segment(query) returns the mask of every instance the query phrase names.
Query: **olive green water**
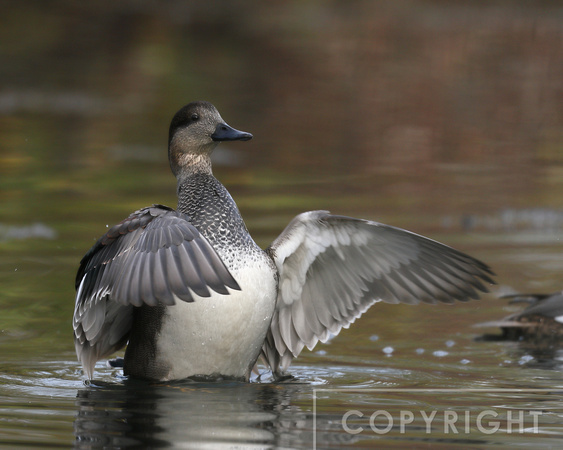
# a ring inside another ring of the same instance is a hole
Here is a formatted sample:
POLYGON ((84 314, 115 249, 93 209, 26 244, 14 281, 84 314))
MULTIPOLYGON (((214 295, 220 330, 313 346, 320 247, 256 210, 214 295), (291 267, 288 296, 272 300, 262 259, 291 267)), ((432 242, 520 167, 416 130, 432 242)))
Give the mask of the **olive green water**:
POLYGON ((563 354, 556 348, 540 349, 515 343, 479 342, 473 324, 503 317, 516 309, 496 296, 513 292, 550 292, 563 289, 563 9, 558 2, 275 2, 108 2, 87 3, 30 1, 0 4, 0 446, 5 448, 126 447, 244 448, 441 447, 560 447, 563 443, 563 354), (254 133, 253 141, 220 146, 215 156, 215 174, 231 191, 256 241, 265 248, 297 213, 315 208, 378 221, 413 230, 461 249, 493 266, 498 284, 479 301, 451 306, 376 305, 337 338, 302 354, 292 367, 291 382, 137 384, 99 362, 95 385, 85 385, 73 349, 71 322, 74 303, 74 277, 81 257, 107 227, 139 208, 156 202, 175 206, 175 184, 166 160, 167 125, 176 109, 196 98, 214 102, 231 126, 254 133), (422 412, 433 417, 428 425, 422 412))

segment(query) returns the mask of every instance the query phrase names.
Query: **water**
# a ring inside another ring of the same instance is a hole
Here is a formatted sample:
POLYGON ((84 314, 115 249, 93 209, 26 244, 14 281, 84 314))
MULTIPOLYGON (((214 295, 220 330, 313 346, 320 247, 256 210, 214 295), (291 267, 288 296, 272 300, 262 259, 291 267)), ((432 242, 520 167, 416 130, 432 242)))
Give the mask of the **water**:
POLYGON ((73 5, 60 1, 45 8, 42 1, 0 7, 0 309, 0 446, 5 448, 126 447, 247 448, 438 447, 561 447, 562 441, 563 355, 558 347, 539 348, 521 343, 485 342, 475 340, 483 330, 472 325, 502 317, 518 309, 496 296, 516 292, 552 292, 561 289, 563 213, 562 65, 563 9, 554 2, 490 2, 468 6, 446 2, 347 2, 340 4, 301 2, 282 6, 251 1, 203 5, 182 2, 73 5), (85 385, 74 352, 70 320, 74 304, 74 277, 81 257, 105 229, 138 208, 158 202, 175 207, 175 185, 166 160, 166 131, 173 112, 194 98, 213 101, 229 124, 254 134, 253 141, 218 147, 214 172, 234 196, 256 241, 265 248, 297 213, 315 208, 396 225, 450 244, 492 265, 498 284, 479 301, 449 306, 377 305, 330 342, 303 353, 291 368, 292 380, 274 384, 266 374, 250 383, 134 383, 99 362, 95 384, 85 385))

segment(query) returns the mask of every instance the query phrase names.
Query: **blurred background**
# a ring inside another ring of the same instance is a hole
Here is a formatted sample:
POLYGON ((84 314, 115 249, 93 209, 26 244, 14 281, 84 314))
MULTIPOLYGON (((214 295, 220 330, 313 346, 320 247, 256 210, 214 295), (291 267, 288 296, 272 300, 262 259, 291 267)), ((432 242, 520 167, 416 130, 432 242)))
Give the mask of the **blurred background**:
MULTIPOLYGON (((172 114, 189 101, 203 99, 213 102, 231 126, 254 133, 253 141, 220 146, 215 155, 215 173, 234 195, 257 242, 266 247, 294 215, 306 209, 324 209, 390 223, 444 240, 489 262, 502 277, 500 282, 516 290, 556 290, 562 265, 560 237, 563 225, 563 9, 558 1, 409 1, 387 2, 343 1, 120 1, 77 2, 63 1, 2 2, 0 20, 0 178, 0 303, 8 307, 0 320, 5 337, 39 332, 31 325, 52 322, 52 331, 71 336, 61 325, 73 313, 73 278, 80 258, 105 228, 139 208, 156 202, 175 206, 175 182, 168 168, 166 148, 168 127, 172 114)), ((64 348, 72 354, 72 342, 65 340, 64 348)))

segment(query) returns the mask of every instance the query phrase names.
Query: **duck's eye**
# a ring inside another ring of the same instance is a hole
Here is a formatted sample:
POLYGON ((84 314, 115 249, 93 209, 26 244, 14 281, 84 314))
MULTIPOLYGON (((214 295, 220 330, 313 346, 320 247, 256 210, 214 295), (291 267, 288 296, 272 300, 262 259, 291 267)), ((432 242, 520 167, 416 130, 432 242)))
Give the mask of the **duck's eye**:
POLYGON ((198 121, 200 117, 199 116, 197 113, 193 113, 191 116, 191 120, 194 121, 198 121))

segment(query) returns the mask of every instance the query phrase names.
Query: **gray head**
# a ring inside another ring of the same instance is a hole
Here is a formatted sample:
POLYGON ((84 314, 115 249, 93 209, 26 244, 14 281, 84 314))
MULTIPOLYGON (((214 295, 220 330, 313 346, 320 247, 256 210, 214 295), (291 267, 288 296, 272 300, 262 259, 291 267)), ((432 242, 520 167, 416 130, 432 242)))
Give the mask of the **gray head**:
POLYGON ((184 174, 200 171, 211 172, 211 164, 208 156, 221 141, 248 140, 252 139, 252 135, 235 129, 226 124, 215 107, 211 103, 203 101, 191 102, 179 110, 172 119, 169 131, 169 161, 174 174, 178 179, 184 174))

